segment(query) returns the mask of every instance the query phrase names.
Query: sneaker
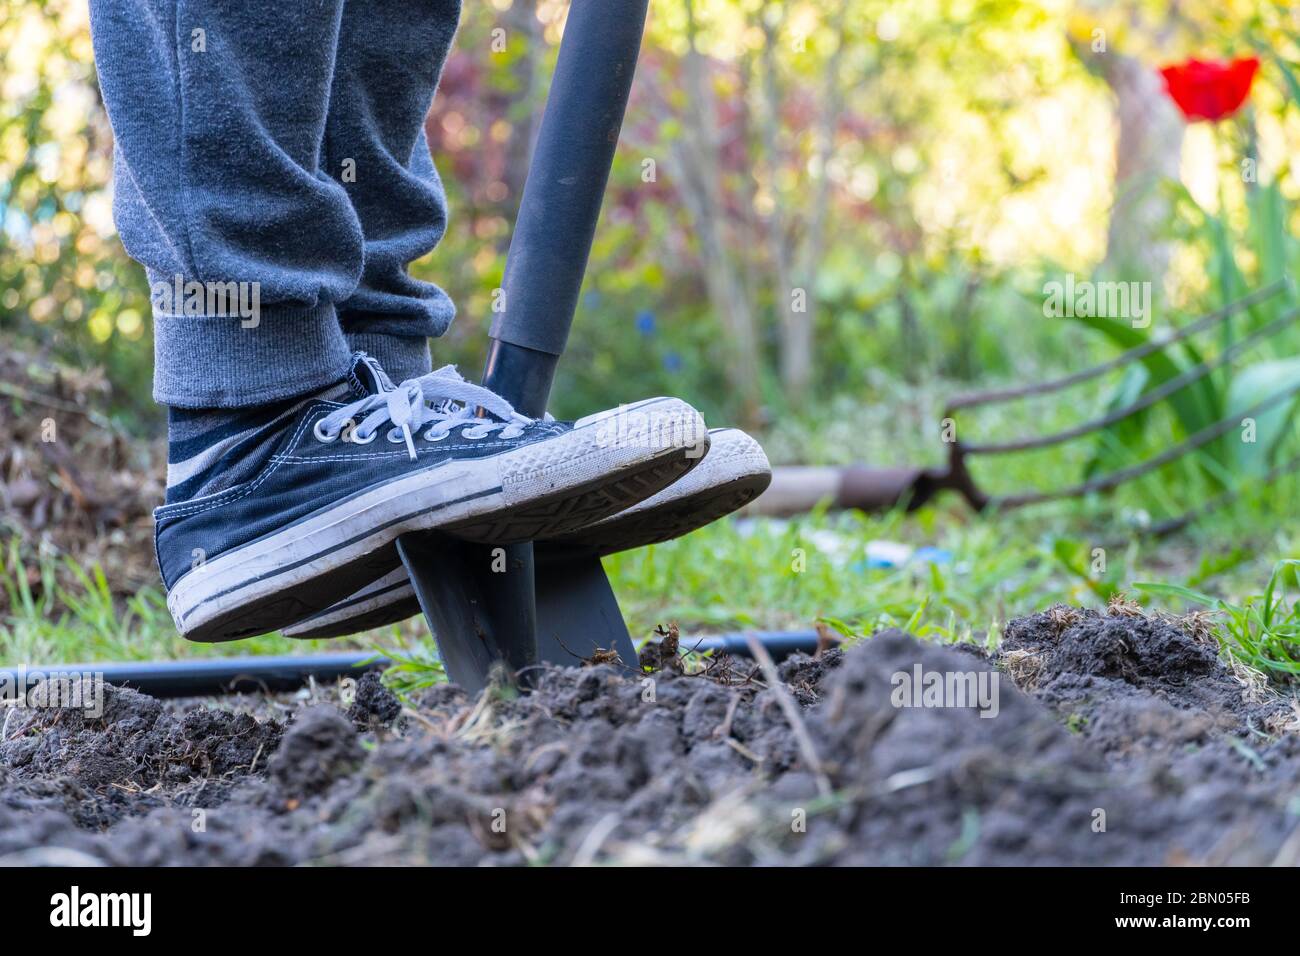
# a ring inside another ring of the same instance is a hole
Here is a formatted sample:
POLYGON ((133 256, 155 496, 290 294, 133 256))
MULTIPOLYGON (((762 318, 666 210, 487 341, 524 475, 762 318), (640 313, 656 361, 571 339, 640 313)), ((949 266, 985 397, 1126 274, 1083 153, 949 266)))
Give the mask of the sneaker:
POLYGON ((403 532, 438 530, 471 541, 502 544, 565 533, 618 512, 660 491, 695 466, 708 441, 699 412, 675 398, 656 398, 566 423, 528 419, 490 390, 465 381, 450 366, 392 387, 372 358, 358 357, 371 374, 359 377, 354 363, 352 401, 310 400, 277 423, 282 435, 265 465, 243 481, 217 493, 169 503, 155 511, 157 556, 173 618, 182 636, 195 641, 226 641, 279 629, 316 613, 401 566, 395 542, 403 532))
MULTIPOLYGON (((669 540, 687 534, 743 507, 764 491, 771 481, 771 467, 759 443, 738 428, 710 429, 708 450, 702 462, 671 486, 617 514, 573 531, 543 537, 537 545, 587 552, 601 556, 669 540)), ((282 630, 285 636, 302 639, 339 637, 401 622, 422 612, 404 567, 398 567, 338 604, 282 630)))

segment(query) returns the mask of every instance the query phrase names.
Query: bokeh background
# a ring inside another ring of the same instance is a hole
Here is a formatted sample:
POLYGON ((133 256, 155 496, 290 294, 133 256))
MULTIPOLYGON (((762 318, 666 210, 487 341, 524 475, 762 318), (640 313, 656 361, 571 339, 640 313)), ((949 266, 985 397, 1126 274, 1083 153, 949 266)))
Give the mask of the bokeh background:
MULTIPOLYGON (((1279 185, 1290 218, 1300 191, 1291 164, 1300 151, 1300 119, 1292 97, 1298 16, 1292 4, 1261 2, 1128 3, 826 0, 656 0, 589 278, 559 409, 575 411, 625 392, 674 391, 706 403, 715 417, 760 424, 802 415, 842 394, 869 401, 884 380, 1015 378, 1071 362, 1078 344, 1068 330, 1041 320, 1042 276, 1070 270, 1082 277, 1157 243, 1168 263, 1158 277, 1165 317, 1214 304, 1210 218, 1223 213, 1230 229, 1247 227, 1246 190, 1236 169, 1247 136, 1261 163, 1260 181, 1279 185), (1157 67, 1193 55, 1261 55, 1263 65, 1240 123, 1185 125, 1160 85, 1157 67), (1152 173, 1186 187, 1161 212, 1111 228, 1117 200, 1152 173), (791 314, 780 289, 806 288, 808 311, 791 314)), ((150 316, 143 276, 121 252, 110 215, 111 136, 97 92, 84 3, 65 0, 5 0, 0 28, 0 215, 0 329, 81 364, 103 364, 119 390, 116 408, 146 426, 158 421, 148 397, 150 316)), ((567 5, 559 0, 493 0, 465 5, 461 32, 428 123, 434 155, 450 191, 452 219, 445 241, 415 271, 448 287, 460 308, 459 320, 435 352, 473 368, 479 354, 567 5)), ((1236 249, 1248 280, 1266 268, 1245 240, 1236 249)))
MULTIPOLYGON (((739 423, 760 432, 775 462, 900 464, 942 461, 936 425, 945 397, 982 386, 1044 380, 1116 354, 1120 341, 1083 322, 1044 316, 1044 284, 1064 277, 1134 279, 1154 287, 1152 337, 1275 279, 1299 276, 1300 6, 1268 0, 1194 0, 1104 3, 1085 0, 654 0, 638 74, 554 411, 560 417, 651 394, 674 393, 695 402, 713 423, 739 423), (1189 122, 1167 93, 1159 68, 1195 57, 1260 61, 1245 104, 1216 122, 1189 122)), ((111 223, 111 135, 98 93, 83 1, 0 0, 0 349, 31 392, 53 366, 96 418, 83 431, 109 430, 116 444, 90 470, 115 473, 97 492, 106 503, 155 494, 162 418, 150 399, 150 312, 143 272, 124 255, 111 223)), ((466 4, 459 36, 426 127, 452 206, 446 239, 412 271, 445 286, 460 308, 452 330, 434 345, 435 359, 476 373, 567 5, 561 0, 478 0, 466 4)), ((1178 464, 1120 495, 1044 515, 1018 533, 1060 570, 1079 536, 1173 514, 1242 478, 1245 503, 1229 513, 1232 542, 1268 562, 1293 554, 1273 507, 1295 484, 1246 485, 1294 450, 1293 405, 1267 423, 1262 461, 1244 463, 1229 450, 1178 464)), ((1140 460, 1193 430, 1160 406, 1137 424, 1048 459, 1000 462, 980 480, 1006 487, 1077 480, 1090 469, 1140 460)), ((1003 437, 1067 424, 1157 385, 1152 372, 1140 370, 1058 403, 1003 411, 974 426, 1003 437)), ((57 562, 73 554, 58 528, 77 521, 75 503, 34 518, 12 491, 33 460, 12 437, 22 410, 12 412, 7 469, 10 535, 57 562)), ((1300 333, 1291 328, 1246 357, 1266 370, 1234 386, 1230 369, 1218 381, 1223 412, 1266 386, 1300 378, 1300 333)), ((888 532, 934 542, 947 522, 971 527, 969 514, 950 507, 888 532)), ((40 595, 44 565, 10 550, 8 567, 40 595)), ((1278 316, 1296 301, 1294 289, 1244 319, 1238 334, 1278 316)), ((830 592, 800 606, 803 615, 859 606, 830 592)), ((136 577, 108 568, 108 591, 135 594, 136 577)), ((1228 346, 1216 339, 1178 357, 1185 364, 1228 346)), ((1206 543, 1194 537, 1166 550, 1202 555, 1206 543)), ((114 519, 99 515, 81 523, 101 538, 114 519)), ((737 613, 696 613, 698 621, 738 620, 737 613)), ((1083 598, 1106 597, 1095 581, 1080 589, 1083 598)), ((981 615, 1005 598, 968 602, 981 615)), ((104 552, 76 561, 88 575, 104 552)))

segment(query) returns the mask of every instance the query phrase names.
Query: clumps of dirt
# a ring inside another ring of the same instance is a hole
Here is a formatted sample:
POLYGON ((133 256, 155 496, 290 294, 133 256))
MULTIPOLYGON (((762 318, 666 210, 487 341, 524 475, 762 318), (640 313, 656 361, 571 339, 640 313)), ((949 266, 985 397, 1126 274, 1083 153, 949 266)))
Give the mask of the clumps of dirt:
POLYGON ((1010 622, 1000 648, 1001 662, 1018 685, 1027 689, 1106 752, 1128 752, 1145 744, 1159 748, 1167 738, 1181 743, 1203 742, 1214 733, 1263 731, 1286 723, 1292 712, 1289 704, 1241 667, 1226 667, 1202 617, 1135 614, 1127 602, 1114 602, 1103 612, 1059 606, 1010 622))
MULTIPOLYGON (((1123 841, 1100 842, 1089 828, 1091 810, 1102 804, 1127 817, 1143 808, 1105 778, 1103 764, 1028 697, 1002 682, 998 673, 977 657, 952 648, 922 644, 900 631, 885 631, 847 654, 842 668, 827 682, 825 703, 808 715, 809 731, 834 788, 824 819, 808 822, 806 834, 783 832, 776 843, 785 861, 798 863, 905 864, 1111 863, 1134 859, 1141 851, 1123 841), (977 706, 978 692, 968 697, 969 706, 953 706, 955 698, 928 700, 921 695, 929 676, 942 680, 972 677, 967 688, 985 687, 987 706, 977 706)), ((807 805, 807 786, 796 771, 774 789, 791 806, 807 805)), ((765 817, 777 816, 767 795, 765 817)))
POLYGON ((278 747, 283 726, 274 720, 260 721, 247 713, 199 706, 178 712, 139 692, 86 679, 70 682, 63 700, 76 702, 77 706, 29 706, 8 708, 0 741, 0 767, 17 780, 57 780, 83 797, 74 808, 74 816, 97 825, 110 824, 135 809, 138 796, 145 804, 161 803, 152 795, 165 792, 173 802, 201 804, 222 799, 220 782, 229 777, 255 772, 259 761, 264 763, 278 747))
MULTIPOLYGON (((41 574, 41 558, 55 566, 56 583, 65 587, 75 583, 71 570, 60 559, 69 558, 80 568, 113 568, 111 584, 117 593, 132 593, 157 579, 152 557, 152 508, 162 502, 165 454, 160 443, 130 437, 97 410, 109 405, 111 386, 101 370, 72 368, 40 355, 9 348, 0 350, 0 431, 6 439, 0 449, 0 540, 16 540, 28 585, 39 598, 47 585, 41 574)), ((0 612, 6 608, 9 596, 0 588, 0 612)))
POLYGON ((354 772, 363 762, 365 754, 352 723, 335 708, 320 704, 303 711, 296 717, 269 763, 269 778, 280 790, 291 797, 304 797, 325 792, 333 782, 354 772))
POLYGON ((398 697, 384 685, 380 673, 368 670, 356 683, 353 701, 347 710, 347 717, 361 731, 390 727, 401 715, 402 705, 398 697))
POLYGON ((889 630, 850 648, 783 661, 774 687, 752 661, 661 660, 660 670, 637 673, 609 664, 543 669, 529 694, 499 684, 472 698, 454 686, 434 687, 399 706, 377 682, 362 682, 347 709, 318 699, 293 711, 286 726, 193 704, 178 708, 117 690, 98 721, 26 711, 0 746, 0 863, 52 847, 109 863, 532 864, 634 863, 807 864, 1123 864, 1298 862, 1300 842, 1292 809, 1300 791, 1300 737, 1261 720, 1277 697, 1253 699, 1202 638, 1172 619, 1058 608, 1012 622, 1001 650, 990 655, 922 642, 889 630), (89 760, 90 746, 110 756, 105 764, 89 760))
POLYGON ((842 664, 845 653, 839 649, 832 649, 814 656, 799 654, 785 660, 778 667, 778 675, 798 702, 807 706, 814 704, 820 699, 823 683, 832 671, 842 664))

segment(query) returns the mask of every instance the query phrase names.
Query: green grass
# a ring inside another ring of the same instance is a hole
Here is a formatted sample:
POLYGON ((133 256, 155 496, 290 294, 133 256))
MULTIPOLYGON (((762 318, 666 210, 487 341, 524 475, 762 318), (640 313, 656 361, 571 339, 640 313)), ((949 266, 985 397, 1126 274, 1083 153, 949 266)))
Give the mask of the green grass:
POLYGON ((1293 596, 1288 599, 1288 585, 1295 588, 1300 560, 1288 559, 1277 562, 1261 593, 1249 594, 1237 601, 1226 600, 1182 585, 1143 582, 1135 585, 1139 591, 1160 597, 1179 599, 1188 604, 1211 609, 1219 615, 1218 634, 1225 649, 1254 668, 1268 674, 1293 678, 1300 673, 1300 600, 1293 596))
MULTIPOLYGON (((677 622, 686 633, 752 628, 808 627, 819 618, 848 633, 866 634, 884 626, 906 626, 931 639, 995 641, 1008 619, 1060 602, 1099 608, 1112 593, 1140 580, 1167 581, 1229 603, 1257 591, 1277 553, 1300 554, 1299 543, 1269 529, 1257 514, 1253 539, 1243 537, 1230 510, 1191 534, 1167 542, 1137 541, 1107 550, 1105 573, 1092 573, 1092 542, 1080 529, 1099 517, 1078 506, 1073 528, 1052 530, 1063 517, 1016 512, 1000 518, 976 516, 954 502, 913 515, 812 514, 795 520, 727 519, 679 540, 610 557, 605 562, 636 639, 646 638, 656 625, 677 622), (866 548, 875 539, 938 547, 951 555, 947 562, 890 568, 867 567, 866 548), (1242 546, 1232 550, 1221 546, 1223 524, 1233 527, 1242 546)), ((74 588, 55 587, 52 566, 44 568, 47 598, 37 601, 10 565, 0 563, 0 585, 9 595, 11 610, 0 626, 0 659, 9 664, 173 658, 204 655, 300 653, 349 647, 380 650, 407 661, 411 686, 427 678, 436 656, 419 620, 341 642, 298 642, 274 635, 220 645, 192 645, 176 635, 159 591, 150 587, 126 601, 114 601, 102 571, 77 572, 74 588)), ((1155 597, 1163 606, 1190 601, 1191 595, 1166 591, 1155 597)))
POLYGON ((16 547, 0 553, 0 591, 7 597, 9 610, 0 620, 0 662, 8 665, 167 659, 206 656, 303 653, 325 649, 324 642, 291 641, 275 634, 227 644, 203 645, 185 641, 175 630, 160 589, 149 587, 124 600, 115 599, 104 570, 96 566, 88 572, 69 560, 62 565, 75 583, 65 587, 56 583, 56 567, 52 561, 43 562, 38 569, 41 581, 40 597, 35 597, 23 569, 16 566, 16 547))
POLYGON ((924 634, 956 639, 998 630, 1008 611, 1036 601, 1067 599, 1074 587, 1035 544, 1025 549, 1007 549, 995 524, 981 520, 942 526, 933 511, 921 517, 816 514, 793 521, 725 521, 674 542, 613 556, 605 561, 635 635, 647 634, 657 623, 675 620, 687 631, 803 627, 823 618, 855 634, 910 622, 924 634), (925 543, 950 553, 950 561, 893 568, 868 567, 866 546, 873 540, 925 543))

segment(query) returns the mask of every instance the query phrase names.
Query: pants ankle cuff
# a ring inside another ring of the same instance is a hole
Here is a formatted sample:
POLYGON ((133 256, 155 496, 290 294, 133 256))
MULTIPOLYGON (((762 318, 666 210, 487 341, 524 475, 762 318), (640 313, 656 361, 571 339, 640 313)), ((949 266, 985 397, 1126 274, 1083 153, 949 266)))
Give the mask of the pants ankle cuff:
POLYGON ((253 406, 309 394, 342 379, 349 368, 352 350, 343 334, 333 304, 325 301, 314 306, 286 305, 261 306, 250 315, 182 315, 154 312, 155 347, 154 398, 158 403, 188 408, 233 408, 253 406))

